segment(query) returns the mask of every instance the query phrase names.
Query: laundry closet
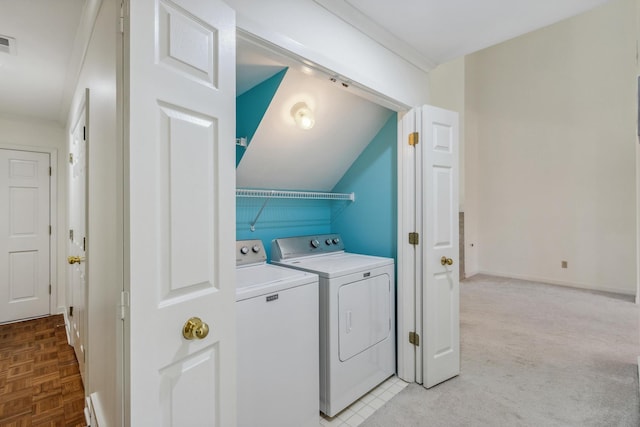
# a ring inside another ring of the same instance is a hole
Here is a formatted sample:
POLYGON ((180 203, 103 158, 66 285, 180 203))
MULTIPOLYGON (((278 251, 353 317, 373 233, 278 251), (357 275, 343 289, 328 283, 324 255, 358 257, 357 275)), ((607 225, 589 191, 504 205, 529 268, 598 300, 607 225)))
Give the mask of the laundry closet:
MULTIPOLYGON (((407 109, 316 64, 309 63, 245 34, 240 34, 237 41, 236 156, 236 241, 261 240, 266 260, 296 268, 274 241, 308 235, 308 240, 284 245, 297 248, 292 253, 321 256, 332 251, 336 245, 351 253, 394 259, 389 287, 391 339, 398 342, 393 357, 399 378, 431 387, 459 374, 459 291, 457 267, 458 237, 458 119, 456 113, 429 106, 407 109)), ((340 333, 351 331, 351 310, 339 309, 340 333)), ((320 396, 320 410, 331 416, 338 412, 320 396)), ((324 271, 311 268, 305 271, 319 274, 321 289, 324 271)), ((322 336, 323 311, 321 290, 320 327, 322 336)), ((387 323, 367 320, 368 325, 387 323)), ((376 336, 376 331, 362 335, 376 336)))
POLYGON ((354 94, 350 83, 282 56, 254 42, 239 37, 237 47, 236 152, 236 266, 238 377, 238 426, 256 425, 297 427, 318 425, 318 411, 332 418, 394 374, 396 370, 395 309, 396 179, 397 113, 354 94), (316 280, 300 281, 298 269, 316 280))

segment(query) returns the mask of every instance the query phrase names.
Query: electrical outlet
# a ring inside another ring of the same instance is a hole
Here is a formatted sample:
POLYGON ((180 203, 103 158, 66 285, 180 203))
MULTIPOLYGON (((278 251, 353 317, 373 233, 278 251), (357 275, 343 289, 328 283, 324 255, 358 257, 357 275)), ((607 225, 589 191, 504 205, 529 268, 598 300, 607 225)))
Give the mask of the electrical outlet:
POLYGON ((561 268, 566 268, 564 269, 568 268, 568 262, 563 260, 562 262, 561 260, 561 268))

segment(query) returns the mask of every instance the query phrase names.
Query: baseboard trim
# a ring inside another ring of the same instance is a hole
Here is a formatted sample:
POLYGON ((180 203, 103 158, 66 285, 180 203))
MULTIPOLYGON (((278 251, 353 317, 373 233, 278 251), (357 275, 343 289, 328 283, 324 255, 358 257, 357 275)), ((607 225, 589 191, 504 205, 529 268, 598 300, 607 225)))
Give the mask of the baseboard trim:
POLYGON ((470 271, 466 270, 468 271, 465 271, 465 279, 468 279, 480 273, 478 270, 474 270, 470 271))
POLYGON ((618 288, 598 287, 589 284, 558 280, 542 277, 526 275, 507 273, 483 270, 479 270, 476 274, 490 275, 493 276, 531 281, 562 286, 581 289, 613 293, 625 295, 635 296, 635 290, 622 289, 618 288))
POLYGON ((98 422, 94 422, 95 418, 95 417, 91 403, 91 399, 88 395, 86 398, 85 396, 85 405, 84 412, 85 420, 87 427, 96 427, 98 422))
POLYGON ((100 405, 98 394, 95 392, 86 397, 85 417, 88 411, 90 418, 90 427, 98 427, 101 425, 107 425, 103 422, 105 419, 101 404, 100 405))
POLYGON ((67 343, 72 346, 71 335, 71 328, 66 307, 58 307, 58 314, 62 314, 64 319, 66 333, 67 339, 67 343))

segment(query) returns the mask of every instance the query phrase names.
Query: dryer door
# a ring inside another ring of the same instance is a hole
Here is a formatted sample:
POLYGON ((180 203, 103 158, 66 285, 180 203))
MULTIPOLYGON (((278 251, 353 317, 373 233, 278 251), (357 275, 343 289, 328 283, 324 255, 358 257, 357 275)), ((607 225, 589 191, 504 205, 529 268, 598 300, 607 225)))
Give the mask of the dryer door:
POLYGON ((338 292, 339 338, 339 360, 344 362, 384 340, 389 337, 391 328, 390 309, 391 300, 390 288, 391 280, 388 274, 382 274, 343 285, 338 292))

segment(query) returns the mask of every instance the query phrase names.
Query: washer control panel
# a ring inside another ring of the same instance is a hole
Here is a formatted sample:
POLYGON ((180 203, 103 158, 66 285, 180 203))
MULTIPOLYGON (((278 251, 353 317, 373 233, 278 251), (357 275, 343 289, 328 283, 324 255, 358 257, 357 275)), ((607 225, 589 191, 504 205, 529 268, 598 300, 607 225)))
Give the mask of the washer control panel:
POLYGON ((236 266, 266 262, 266 255, 263 244, 261 240, 241 240, 236 242, 236 266))
POLYGON ((316 235, 304 236, 276 239, 272 240, 272 260, 277 261, 304 256, 344 251, 344 246, 341 238, 339 234, 327 234, 323 235, 316 235))

